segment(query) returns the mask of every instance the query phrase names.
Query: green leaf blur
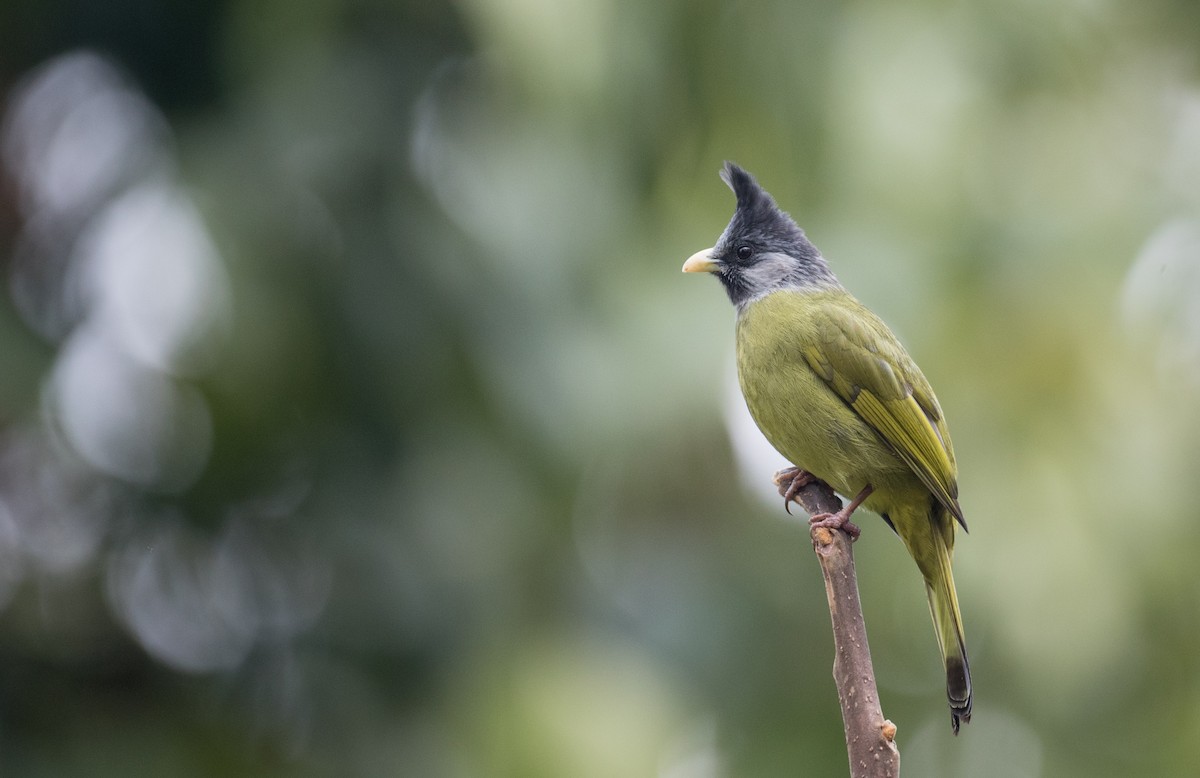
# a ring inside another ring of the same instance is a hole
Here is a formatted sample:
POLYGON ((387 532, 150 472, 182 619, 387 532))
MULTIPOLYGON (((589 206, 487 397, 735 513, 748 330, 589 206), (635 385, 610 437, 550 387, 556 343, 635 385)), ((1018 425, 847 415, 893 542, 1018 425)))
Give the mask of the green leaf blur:
POLYGON ((848 287, 895 329, 937 390, 953 431, 967 522, 954 562, 976 684, 973 723, 953 739, 920 576, 884 523, 864 516, 856 556, 884 712, 897 726, 905 776, 1192 776, 1200 759, 1200 514, 1193 488, 1200 459, 1200 13, 1195 2, 866 2, 554 0, 314 0, 298 3, 4 0, 0 15, 0 356, 0 772, 7 776, 257 775, 743 778, 846 774, 824 590, 802 521, 786 516, 769 480, 777 463, 747 426, 732 377, 732 313, 716 282, 679 274, 683 258, 715 241, 734 205, 715 173, 726 158, 746 166, 804 228, 848 287))

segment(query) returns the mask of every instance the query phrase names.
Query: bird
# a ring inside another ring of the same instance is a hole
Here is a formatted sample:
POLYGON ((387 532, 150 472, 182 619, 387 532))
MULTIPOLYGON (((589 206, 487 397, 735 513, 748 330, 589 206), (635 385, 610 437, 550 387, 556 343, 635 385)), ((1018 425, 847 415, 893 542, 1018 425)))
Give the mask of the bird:
POLYGON ((717 277, 736 309, 735 342, 739 385, 750 413, 764 437, 794 466, 778 473, 776 483, 786 483, 785 508, 801 487, 818 479, 852 500, 837 513, 813 515, 811 525, 844 530, 857 539, 860 530, 849 519, 860 506, 880 515, 902 541, 924 578, 929 606, 946 675, 947 695, 954 735, 972 716, 972 689, 962 621, 952 574, 952 555, 957 527, 968 529, 958 500, 957 465, 945 417, 929 382, 889 327, 843 287, 822 254, 749 172, 728 161, 719 174, 737 198, 734 214, 715 246, 692 254, 682 267, 685 273, 707 272, 717 277))

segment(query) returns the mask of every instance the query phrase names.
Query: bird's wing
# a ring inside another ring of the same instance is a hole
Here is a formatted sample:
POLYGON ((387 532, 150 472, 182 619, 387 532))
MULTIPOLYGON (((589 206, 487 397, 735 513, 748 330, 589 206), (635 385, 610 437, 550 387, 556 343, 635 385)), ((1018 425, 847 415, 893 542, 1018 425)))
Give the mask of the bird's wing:
POLYGON ((931 388, 919 369, 881 321, 863 307, 851 312, 841 305, 821 304, 815 310, 816 336, 804 350, 804 358, 812 369, 865 421, 871 426, 951 514, 966 528, 957 497, 956 469, 952 447, 943 415, 931 388))

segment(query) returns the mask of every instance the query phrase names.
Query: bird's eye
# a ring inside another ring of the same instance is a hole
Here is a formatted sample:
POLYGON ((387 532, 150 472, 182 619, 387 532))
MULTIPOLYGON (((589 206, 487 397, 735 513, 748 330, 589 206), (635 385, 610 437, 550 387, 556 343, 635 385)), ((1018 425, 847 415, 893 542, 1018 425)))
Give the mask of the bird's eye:
POLYGON ((747 245, 742 245, 737 248, 736 255, 742 261, 748 260, 753 254, 753 249, 747 245))

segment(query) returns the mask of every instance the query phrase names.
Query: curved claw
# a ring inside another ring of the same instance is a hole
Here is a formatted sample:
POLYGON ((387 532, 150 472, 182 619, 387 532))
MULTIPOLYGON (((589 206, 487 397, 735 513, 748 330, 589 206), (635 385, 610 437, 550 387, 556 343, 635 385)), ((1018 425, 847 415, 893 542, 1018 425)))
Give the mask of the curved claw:
POLYGON ((819 527, 834 530, 841 530, 845 532, 853 539, 857 539, 861 533, 860 527, 849 521, 849 513, 844 509, 836 513, 824 513, 815 515, 810 518, 810 527, 819 527))
POLYGON ((785 501, 785 511, 790 515, 790 504, 801 489, 817 480, 812 474, 799 468, 791 467, 777 472, 773 479, 785 501))
POLYGON ((868 484, 850 503, 836 513, 822 513, 811 517, 810 526, 832 529, 840 529, 846 532, 853 539, 857 539, 861 533, 861 529, 849 521, 850 517, 854 512, 874 491, 874 487, 868 484))

